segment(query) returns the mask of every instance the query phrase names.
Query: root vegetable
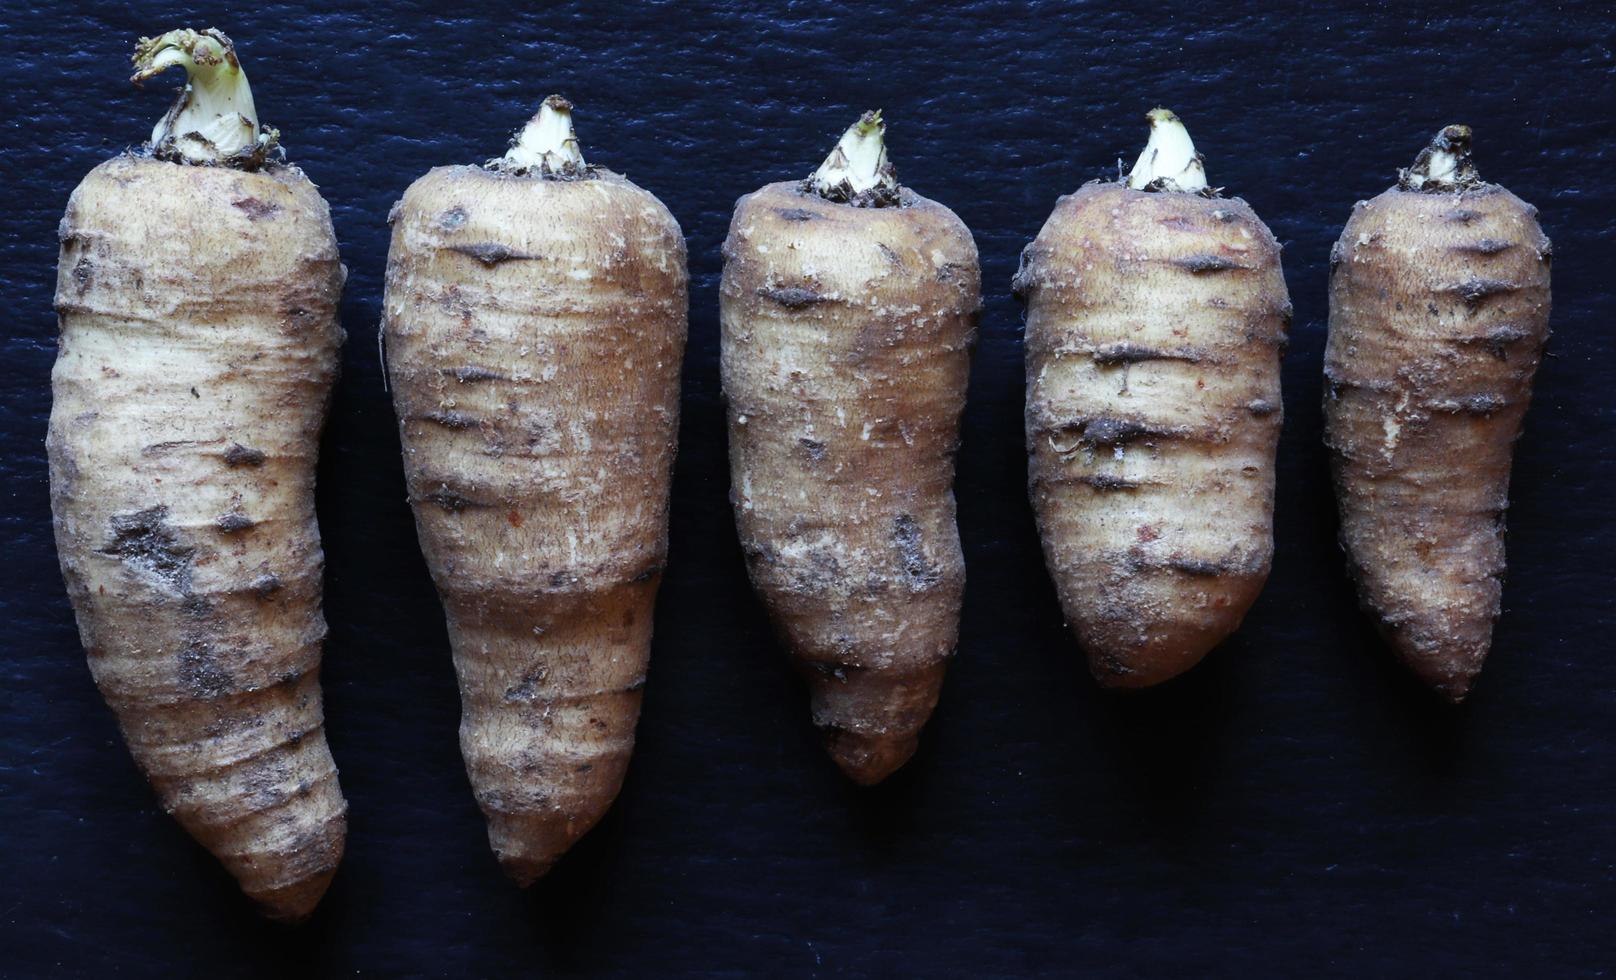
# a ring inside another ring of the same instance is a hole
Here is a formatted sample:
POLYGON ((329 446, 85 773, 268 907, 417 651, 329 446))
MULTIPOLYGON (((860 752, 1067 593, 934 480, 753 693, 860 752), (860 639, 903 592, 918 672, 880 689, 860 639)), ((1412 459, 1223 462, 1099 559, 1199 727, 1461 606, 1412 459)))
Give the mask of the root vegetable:
POLYGON ((326 890, 343 851, 346 809, 324 733, 318 667, 326 628, 321 611, 323 562, 314 507, 315 458, 343 339, 336 312, 345 275, 325 202, 298 168, 272 160, 277 134, 260 126, 231 41, 219 32, 184 30, 139 42, 136 82, 182 64, 190 81, 143 151, 118 156, 96 167, 73 192, 62 225, 56 305, 61 329, 48 440, 54 525, 61 566, 94 678, 116 715, 128 746, 170 813, 222 862, 271 918, 298 919, 309 914, 326 890))
POLYGON ((964 577, 951 483, 981 287, 977 251, 967 227, 948 209, 899 186, 886 156, 879 113, 866 113, 808 181, 771 184, 739 200, 725 245, 721 300, 723 386, 728 405, 733 504, 751 578, 810 687, 813 719, 836 763, 859 784, 877 783, 909 759, 938 698, 946 663, 955 649, 964 577))
POLYGON ((1186 671, 1236 629, 1266 580, 1271 561, 1275 453, 1281 425, 1280 358, 1290 311, 1276 239, 1246 203, 1211 189, 1184 126, 1171 112, 1150 112, 1150 141, 1126 181, 1090 183, 1062 200, 1024 256, 1013 287, 1026 304, 1026 422, 1030 491, 1049 569, 1064 612, 1102 685, 1134 689, 1159 683, 1186 671))
POLYGON ((1364 605, 1403 661, 1432 688, 1456 703, 1468 694, 1490 646, 1505 564, 1503 533, 1512 454, 1529 401, 1534 373, 1550 331, 1550 244, 1536 221, 1536 210, 1502 187, 1482 182, 1471 161, 1469 128, 1445 127, 1392 189, 1357 205, 1332 253, 1325 400, 1326 426, 1341 520, 1341 538, 1364 605))
POLYGON ((650 650, 654 603, 667 551, 668 498, 677 437, 680 371, 687 326, 686 248, 679 225, 658 199, 618 174, 585 163, 574 134, 568 102, 552 95, 503 158, 481 166, 438 167, 414 183, 394 210, 384 301, 387 360, 403 446, 407 485, 421 544, 444 605, 463 701, 461 744, 474 792, 487 817, 491 846, 508 874, 525 886, 540 876, 607 811, 622 785, 631 752, 650 650))

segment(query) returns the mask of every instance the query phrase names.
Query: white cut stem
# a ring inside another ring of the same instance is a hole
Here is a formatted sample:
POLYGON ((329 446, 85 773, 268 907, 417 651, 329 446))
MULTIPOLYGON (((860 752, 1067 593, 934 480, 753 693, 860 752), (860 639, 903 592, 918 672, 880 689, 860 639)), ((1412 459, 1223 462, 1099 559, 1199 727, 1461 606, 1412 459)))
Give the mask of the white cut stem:
POLYGON ((1158 107, 1146 115, 1151 124, 1148 142, 1128 177, 1127 186, 1136 189, 1143 189, 1159 181, 1158 189, 1181 192, 1200 192, 1208 186, 1203 164, 1184 125, 1172 111, 1158 107))
POLYGON ((134 82, 139 83, 175 66, 184 67, 188 79, 176 102, 152 130, 151 145, 157 151, 171 150, 187 163, 218 164, 273 140, 273 134, 261 132, 250 87, 229 38, 215 30, 196 31, 182 28, 154 38, 142 38, 136 46, 134 82))
POLYGON ((813 189, 824 197, 833 189, 844 184, 855 196, 879 188, 896 192, 898 185, 893 168, 889 167, 884 140, 885 126, 879 110, 868 111, 844 133, 829 155, 810 178, 813 189))
POLYGON ((1481 181, 1471 158, 1471 128, 1463 125, 1450 125, 1441 130, 1418 156, 1412 167, 1399 173, 1403 189, 1435 192, 1453 190, 1476 185, 1481 181))
POLYGON ((584 172, 587 168, 573 126, 570 102, 558 95, 550 95, 542 104, 539 111, 522 129, 502 161, 504 168, 515 172, 536 171, 542 174, 575 176, 584 172))

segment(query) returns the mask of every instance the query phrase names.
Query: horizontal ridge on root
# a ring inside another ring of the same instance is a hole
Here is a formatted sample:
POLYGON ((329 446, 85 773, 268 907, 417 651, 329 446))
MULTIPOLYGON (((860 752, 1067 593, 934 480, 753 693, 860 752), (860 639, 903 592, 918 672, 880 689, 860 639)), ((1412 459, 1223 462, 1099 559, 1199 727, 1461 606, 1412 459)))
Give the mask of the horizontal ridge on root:
POLYGON ((452 576, 437 585, 444 600, 475 601, 494 596, 516 603, 526 601, 541 603, 561 598, 582 597, 614 591, 646 586, 665 570, 665 560, 660 556, 642 564, 598 563, 587 567, 535 569, 509 576, 478 578, 474 576, 452 576))
MULTIPOLYGON (((163 769, 159 770, 147 765, 147 773, 156 778, 180 778, 191 776, 222 773, 268 756, 278 751, 285 751, 300 745, 312 736, 322 733, 324 726, 323 720, 314 726, 292 733, 272 743, 256 747, 251 751, 220 761, 194 768, 163 769)), ((218 744, 216 740, 210 739, 208 744, 218 744)))
POLYGON ((1052 449, 1063 455, 1070 453, 1083 446, 1098 447, 1120 446, 1139 441, 1174 439, 1203 439, 1210 442, 1216 434, 1209 429, 1203 433, 1186 426, 1166 426, 1132 417, 1096 415, 1057 422, 1052 421, 1033 427, 1032 435, 1044 437, 1052 449), (1069 441, 1070 445, 1056 444, 1057 437, 1064 443, 1069 441))
MULTIPOLYGON (((278 792, 271 801, 253 805, 245 805, 243 801, 265 796, 266 790, 256 789, 233 794, 219 806, 228 808, 230 812, 221 818, 211 819, 203 816, 204 811, 200 808, 186 811, 199 822, 211 830, 229 829, 259 818, 314 795, 324 783, 335 780, 336 771, 333 767, 313 779, 304 781, 284 792, 278 792)), ((341 810, 333 812, 313 825, 318 825, 334 822, 337 816, 346 813, 346 804, 341 810)), ((177 813, 186 808, 176 808, 173 812, 177 813)))
POLYGON ((320 656, 319 644, 324 638, 323 631, 320 640, 306 644, 302 649, 312 652, 267 682, 244 688, 222 687, 205 692, 190 691, 170 697, 131 694, 103 688, 103 698, 116 711, 133 710, 137 711, 193 708, 203 705, 218 706, 226 702, 241 702, 250 698, 255 698, 288 686, 295 685, 318 673, 320 656))
POLYGON ((1228 576, 1263 575, 1269 560, 1259 555, 1207 558, 1176 553, 1164 556, 1152 556, 1139 551, 1131 550, 1119 552, 1114 551, 1102 554, 1099 559, 1100 563, 1119 566, 1131 573, 1169 573, 1199 578, 1220 578, 1228 576))
POLYGON ((1088 351, 1096 363, 1103 365, 1127 364, 1158 360, 1198 363, 1208 356, 1204 349, 1183 346, 1175 348, 1152 348, 1132 342, 1124 341, 1105 345, 1097 345, 1088 351))
POLYGON ((506 703, 536 704, 541 705, 575 703, 606 697, 637 693, 643 690, 646 684, 646 675, 642 674, 630 683, 617 687, 581 692, 551 693, 517 693, 526 683, 519 684, 507 689, 500 699, 506 703))

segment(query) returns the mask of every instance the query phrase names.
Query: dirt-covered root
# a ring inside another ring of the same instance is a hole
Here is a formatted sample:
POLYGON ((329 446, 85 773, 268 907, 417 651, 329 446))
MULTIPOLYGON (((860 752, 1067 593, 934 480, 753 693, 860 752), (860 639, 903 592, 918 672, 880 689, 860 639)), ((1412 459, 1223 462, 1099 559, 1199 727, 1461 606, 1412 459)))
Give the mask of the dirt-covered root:
POLYGON ((73 194, 63 219, 56 303, 61 327, 48 446, 56 546, 92 672, 133 754, 167 811, 224 865, 272 918, 306 918, 326 888, 342 854, 346 814, 324 730, 317 671, 326 628, 320 607, 324 565, 313 501, 320 432, 337 369, 342 332, 336 315, 344 277, 326 204, 300 170, 275 164, 252 173, 124 154, 95 168, 73 194))
POLYGON ((1176 677, 1197 664, 1231 633, 1262 589, 1266 577, 1263 569, 1189 569, 1162 567, 1121 579, 1079 568, 1066 575, 1056 571, 1063 606, 1075 611, 1071 624, 1081 646, 1090 653, 1090 671, 1102 687, 1121 689, 1150 687, 1176 677), (1096 593, 1106 597, 1097 604, 1086 598, 1096 593))
POLYGON ((586 582, 558 591, 525 595, 500 586, 444 591, 462 694, 461 748, 476 798, 487 816, 491 844, 509 875, 525 886, 541 874, 606 814, 622 785, 631 755, 648 664, 657 575, 625 575, 616 583, 586 582))
MULTIPOLYGON (((195 704, 137 704, 111 696, 132 754, 153 784, 165 808, 194 837, 217 856, 245 892, 271 918, 294 921, 308 917, 327 888, 343 853, 347 808, 339 790, 335 765, 324 737, 317 676, 293 673, 284 681, 236 694, 222 687, 195 704)), ((193 665, 186 676, 205 679, 207 667, 193 665)))
POLYGON ((1341 518, 1340 537, 1363 604, 1402 661, 1439 694, 1455 703, 1467 697, 1491 645, 1492 624, 1500 612, 1505 560, 1504 533, 1512 455, 1531 396, 1531 383, 1549 335, 1551 248, 1532 207, 1498 185, 1482 183, 1470 159, 1467 127, 1444 128, 1393 188, 1356 207, 1331 255, 1329 335, 1325 355, 1325 431, 1341 518))
POLYGON ((1280 363, 1290 311, 1275 238, 1244 201, 1096 183, 1062 199, 1026 253, 1014 286, 1027 304, 1026 358, 1029 488, 1046 560, 1067 620, 1086 651, 1096 680, 1108 687, 1150 687, 1187 670, 1238 627, 1266 580, 1273 549, 1274 464, 1282 417, 1280 363))
MULTIPOLYGON (((721 286, 722 372, 729 419, 732 503, 750 578, 812 692, 813 718, 837 764, 860 784, 880 781, 911 756, 955 645, 965 576, 951 487, 980 289, 977 253, 969 232, 950 210, 904 189, 897 204, 835 202, 799 184, 770 184, 739 202, 724 249, 725 265, 721 286)), ((873 116, 853 128, 821 172, 861 174, 880 187, 881 155, 868 150, 873 116)))

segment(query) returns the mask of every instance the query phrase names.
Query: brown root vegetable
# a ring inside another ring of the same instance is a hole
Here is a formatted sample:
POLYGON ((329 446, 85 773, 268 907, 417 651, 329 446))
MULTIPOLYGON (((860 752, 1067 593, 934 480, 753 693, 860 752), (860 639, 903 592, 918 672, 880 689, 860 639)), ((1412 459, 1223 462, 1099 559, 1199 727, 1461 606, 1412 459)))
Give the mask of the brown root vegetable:
POLYGON ((1211 190, 1183 125, 1167 110, 1155 110, 1149 145, 1127 180, 1088 184, 1061 201, 1023 257, 1014 285, 1026 306, 1026 423, 1030 491, 1048 565, 1066 618, 1087 651, 1093 676, 1106 687, 1133 688, 1157 684, 1187 670, 1236 629, 1266 580, 1271 561, 1275 454, 1281 425, 1280 358, 1290 313, 1277 241, 1246 203, 1211 190))
POLYGON ((733 505, 750 575, 810 688, 813 719, 838 766, 860 784, 877 783, 908 760, 938 698, 946 664, 956 645, 964 575, 951 486, 981 287, 976 247, 967 227, 946 208, 899 186, 886 159, 879 113, 866 113, 808 181, 771 184, 739 200, 725 244, 721 299, 723 387, 728 409, 733 505))
POLYGON ((74 191, 62 223, 56 306, 61 327, 48 438, 54 527, 61 566, 95 680, 116 715, 126 743, 170 814, 219 859, 271 918, 307 917, 325 892, 343 852, 346 809, 324 733, 318 670, 326 627, 321 611, 323 561, 314 506, 315 461, 343 337, 336 310, 345 276, 325 201, 299 169, 271 160, 276 133, 260 129, 231 41, 217 31, 176 31, 139 44, 136 81, 183 64, 191 82, 153 135, 149 152, 121 155, 95 168, 74 191))
POLYGON ((505 156, 484 166, 437 167, 412 185, 395 208, 383 303, 387 360, 420 542, 444 605, 463 703, 461 746, 475 794, 487 817, 491 846, 508 874, 525 886, 540 876, 609 809, 622 784, 631 753, 650 651, 654 603, 667 551, 668 500, 678 427, 680 372, 687 327, 686 250, 680 226, 658 199, 621 176, 583 162, 566 100, 551 96, 505 156))
POLYGON ((1512 454, 1530 398, 1532 380, 1550 331, 1550 244, 1536 221, 1536 210, 1499 185, 1481 182, 1470 159, 1470 129, 1454 125, 1443 129, 1393 188, 1356 207, 1331 255, 1329 334, 1325 358, 1325 423, 1341 520, 1341 539, 1364 604, 1402 660, 1428 685, 1455 703, 1466 697, 1490 647, 1505 565, 1503 532, 1512 454))

